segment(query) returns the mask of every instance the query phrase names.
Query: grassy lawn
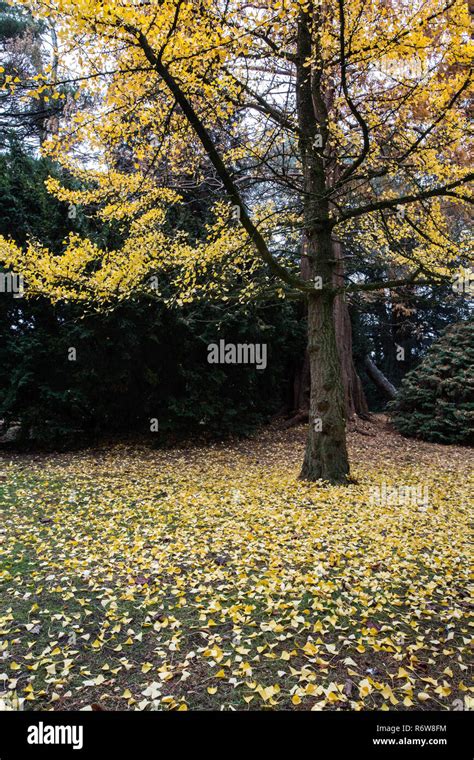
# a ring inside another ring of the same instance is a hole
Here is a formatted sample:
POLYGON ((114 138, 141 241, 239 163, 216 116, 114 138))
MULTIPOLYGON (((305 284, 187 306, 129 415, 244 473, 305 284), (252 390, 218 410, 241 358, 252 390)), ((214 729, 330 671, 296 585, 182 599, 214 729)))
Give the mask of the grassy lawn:
POLYGON ((305 431, 268 431, 253 440, 209 447, 162 451, 124 445, 71 454, 3 456, 0 484, 0 701, 25 697, 24 709, 337 709, 348 710, 467 709, 474 702, 468 678, 468 507, 472 456, 468 450, 409 441, 387 431, 380 420, 369 435, 350 434, 354 484, 338 488, 298 482, 297 478, 305 431), (428 505, 374 503, 371 487, 420 486, 428 489, 428 505))

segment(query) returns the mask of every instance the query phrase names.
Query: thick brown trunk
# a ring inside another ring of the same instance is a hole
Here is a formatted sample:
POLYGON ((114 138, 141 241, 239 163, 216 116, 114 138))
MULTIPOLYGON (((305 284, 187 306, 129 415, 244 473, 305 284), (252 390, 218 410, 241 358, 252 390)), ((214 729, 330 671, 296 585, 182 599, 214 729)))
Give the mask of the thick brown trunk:
POLYGON ((308 351, 310 359, 311 381, 310 410, 310 423, 304 462, 300 478, 313 481, 320 479, 334 484, 345 483, 349 474, 348 457, 345 438, 346 434, 343 384, 341 377, 341 367, 336 340, 333 303, 331 298, 320 296, 309 298, 308 309, 308 351))
POLYGON ((304 223, 305 249, 310 280, 315 284, 315 292, 308 297, 308 347, 311 381, 309 429, 305 457, 300 478, 313 481, 321 479, 334 484, 346 482, 349 468, 345 437, 344 391, 335 329, 333 288, 335 265, 331 233, 329 201, 326 184, 326 170, 322 147, 328 142, 328 113, 324 98, 322 70, 316 66, 308 66, 318 48, 320 41, 316 32, 320 20, 321 8, 315 9, 310 5, 300 11, 298 26, 296 99, 300 136, 299 145, 304 178, 304 223))
MULTIPOLYGON (((355 415, 364 419, 370 417, 370 413, 361 381, 354 364, 352 348, 352 327, 348 307, 341 297, 337 297, 334 306, 334 313, 336 336, 340 360, 344 391, 346 419, 351 420, 355 415)), ((300 422, 309 411, 310 397, 310 367, 308 351, 306 351, 302 362, 295 371, 293 381, 292 416, 292 423, 300 422)))
MULTIPOLYGON (((348 305, 343 296, 338 296, 334 303, 334 313, 336 336, 340 360, 344 390, 346 419, 350 420, 356 415, 363 418, 368 418, 370 414, 361 380, 356 370, 353 358, 352 333, 352 328, 348 305)), ((309 356, 306 350, 303 362, 296 370, 293 381, 293 395, 292 418, 290 424, 295 424, 302 421, 309 412, 310 396, 310 375, 309 356)), ((335 285, 343 284, 343 264, 341 248, 339 241, 333 241, 334 258, 337 263, 334 279, 335 285)), ((300 269, 301 276, 306 280, 310 279, 309 263, 305 245, 303 245, 300 269)))

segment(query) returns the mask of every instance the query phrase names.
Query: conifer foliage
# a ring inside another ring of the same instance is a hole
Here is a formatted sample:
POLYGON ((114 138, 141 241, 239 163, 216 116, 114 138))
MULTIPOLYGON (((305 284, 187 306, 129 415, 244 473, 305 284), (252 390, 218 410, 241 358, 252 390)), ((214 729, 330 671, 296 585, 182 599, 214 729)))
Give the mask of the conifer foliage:
POLYGON ((446 329, 440 339, 431 346, 421 364, 405 376, 398 397, 392 404, 394 425, 403 435, 422 438, 428 441, 446 444, 473 444, 474 437, 474 320, 470 319, 456 324, 446 329))

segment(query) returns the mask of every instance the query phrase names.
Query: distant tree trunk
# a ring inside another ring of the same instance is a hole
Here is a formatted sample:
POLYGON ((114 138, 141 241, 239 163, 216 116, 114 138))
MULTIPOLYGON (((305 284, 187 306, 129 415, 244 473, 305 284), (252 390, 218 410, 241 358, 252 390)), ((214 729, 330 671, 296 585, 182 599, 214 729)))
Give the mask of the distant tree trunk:
POLYGON ((369 417, 369 411, 362 384, 353 360, 352 339, 352 329, 348 306, 341 296, 338 296, 334 304, 336 337, 340 357, 344 390, 346 418, 353 419, 356 415, 365 418, 369 417))
MULTIPOLYGON (((344 296, 337 296, 334 305, 334 311, 336 338, 340 357, 344 390, 346 419, 353 419, 355 415, 366 418, 370 415, 362 384, 355 367, 353 359, 352 328, 348 305, 344 296)), ((343 261, 340 241, 333 240, 334 258, 336 262, 334 280, 336 285, 344 284, 343 270, 343 261)))
POLYGON ((293 389, 291 413, 292 415, 289 425, 294 424, 305 419, 309 413, 310 377, 309 356, 307 350, 305 350, 303 361, 299 363, 294 372, 293 381, 293 389))
MULTIPOLYGON (((305 419, 309 414, 310 383, 311 385, 309 355, 306 348, 302 362, 299 365, 295 373, 293 383, 293 417, 289 424, 294 424, 305 419)), ((308 261, 306 241, 303 241, 301 248, 300 271, 301 278, 309 281, 310 275, 309 259, 308 261)), ((305 301, 302 307, 302 318, 307 318, 307 305, 305 301)))
POLYGON ((387 396, 391 399, 395 399, 397 395, 397 390, 393 385, 378 368, 370 357, 368 355, 365 359, 365 367, 368 375, 372 380, 383 392, 387 396))

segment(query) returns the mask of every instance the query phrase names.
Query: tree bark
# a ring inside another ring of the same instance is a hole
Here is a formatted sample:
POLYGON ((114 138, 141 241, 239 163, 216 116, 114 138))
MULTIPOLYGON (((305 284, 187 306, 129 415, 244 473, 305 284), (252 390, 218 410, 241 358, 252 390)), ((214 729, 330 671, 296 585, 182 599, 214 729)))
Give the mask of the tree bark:
POLYGON ((336 339, 333 302, 331 298, 320 296, 310 296, 308 304, 308 351, 310 360, 311 382, 310 405, 310 422, 304 462, 300 478, 313 481, 321 479, 334 484, 345 483, 349 474, 348 457, 345 438, 346 434, 343 384, 341 376, 341 367, 336 339))
MULTIPOLYGON (((369 418, 370 414, 362 383, 355 366, 353 357, 352 334, 352 326, 347 303, 341 295, 335 299, 334 308, 334 313, 336 337, 341 365, 345 399, 345 409, 346 419, 353 419, 355 415, 364 419, 369 418)), ((291 405, 291 419, 289 426, 300 422, 309 414, 310 392, 310 375, 309 356, 306 350, 304 357, 294 371, 293 380, 293 391, 291 405)))
MULTIPOLYGON (((306 347, 303 359, 297 366, 293 376, 293 382, 292 417, 288 424, 288 427, 303 421, 309 414, 310 384, 311 384, 309 358, 308 352, 306 347)), ((300 274, 301 278, 307 281, 310 279, 310 270, 306 241, 303 239, 301 247, 300 270, 300 274)), ((307 319, 307 305, 306 300, 301 303, 301 319, 307 319)))
POLYGON ((314 293, 308 295, 308 350, 311 380, 309 428, 305 456, 300 478, 312 481, 321 479, 336 484, 347 482, 349 467, 346 442, 344 389, 335 328, 333 287, 335 272, 335 261, 329 214, 329 202, 326 184, 326 170, 323 152, 328 138, 328 113, 324 98, 321 67, 308 63, 315 57, 320 58, 320 41, 318 37, 321 8, 315 9, 310 2, 307 8, 301 10, 298 21, 296 102, 300 135, 299 145, 304 181, 304 251, 307 255, 309 278, 315 285, 314 293))
MULTIPOLYGON (((352 328, 348 305, 344 295, 340 295, 335 298, 334 308, 336 331, 336 338, 340 357, 344 390, 346 419, 352 419, 357 415, 363 418, 369 418, 369 411, 362 383, 356 370, 353 358, 352 328)), ((333 240, 334 259, 336 260, 334 281, 336 286, 342 285, 344 281, 344 271, 341 245, 339 241, 333 240)))
POLYGON ((342 296, 337 296, 334 306, 335 314, 336 337, 340 357, 345 401, 345 411, 347 419, 352 419, 356 416, 363 418, 369 418, 369 411, 361 380, 356 370, 353 358, 352 339, 352 327, 348 307, 342 296))
POLYGON ((303 361, 299 363, 293 376, 293 394, 291 410, 292 415, 298 417, 300 422, 303 417, 309 413, 310 379, 310 375, 309 358, 307 350, 305 350, 303 361))

